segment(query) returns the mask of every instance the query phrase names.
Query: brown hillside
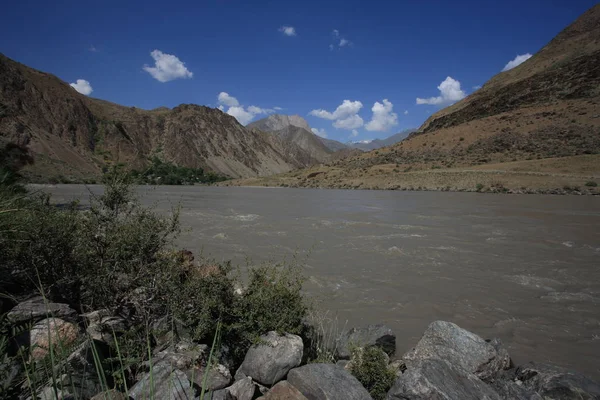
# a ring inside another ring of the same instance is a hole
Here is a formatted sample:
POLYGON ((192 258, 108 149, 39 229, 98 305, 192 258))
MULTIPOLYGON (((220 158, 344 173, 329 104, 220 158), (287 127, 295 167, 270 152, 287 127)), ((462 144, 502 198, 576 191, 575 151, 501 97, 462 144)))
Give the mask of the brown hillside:
POLYGON ((30 172, 40 178, 62 175, 78 178, 98 175, 104 166, 120 163, 135 166, 145 164, 149 155, 157 155, 166 161, 189 167, 200 167, 233 177, 261 176, 284 172, 309 165, 300 149, 284 144, 276 137, 257 131, 247 130, 232 117, 216 109, 194 105, 181 105, 172 109, 162 108, 148 111, 83 96, 55 76, 32 69, 0 54, 0 139, 29 145, 37 161, 30 172))

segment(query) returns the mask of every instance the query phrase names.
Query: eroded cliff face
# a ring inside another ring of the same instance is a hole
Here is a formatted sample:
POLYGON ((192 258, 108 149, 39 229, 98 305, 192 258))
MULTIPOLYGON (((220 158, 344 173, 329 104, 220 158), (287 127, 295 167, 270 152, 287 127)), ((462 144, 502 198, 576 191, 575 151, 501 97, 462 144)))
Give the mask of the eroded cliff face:
POLYGON ((301 149, 258 131, 246 129, 233 118, 217 109, 194 105, 181 105, 172 109, 162 108, 149 111, 85 97, 56 77, 33 69, 0 55, 0 139, 29 145, 37 162, 30 172, 40 177, 48 177, 59 174, 76 177, 99 175, 103 166, 122 163, 136 168, 146 164, 148 156, 157 155, 165 160, 182 166, 206 168, 220 174, 236 177, 262 176, 289 171, 309 164, 301 149))

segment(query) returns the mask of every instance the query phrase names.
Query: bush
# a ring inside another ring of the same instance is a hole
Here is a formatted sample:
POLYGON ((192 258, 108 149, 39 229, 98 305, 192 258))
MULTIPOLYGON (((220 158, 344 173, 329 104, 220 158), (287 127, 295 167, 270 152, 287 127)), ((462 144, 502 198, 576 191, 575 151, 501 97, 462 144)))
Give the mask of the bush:
POLYGON ((598 186, 597 182, 593 181, 589 181, 585 183, 585 186, 588 187, 596 187, 598 186))
POLYGON ((131 170, 131 176, 137 183, 144 184, 179 185, 189 185, 197 183, 213 183, 226 180, 229 178, 207 171, 205 171, 201 168, 191 168, 178 166, 168 162, 164 162, 155 156, 150 161, 150 166, 143 171, 131 170))
POLYGON ((481 183, 478 183, 476 186, 476 190, 477 192, 481 192, 484 188, 486 186, 481 183))
POLYGON ((378 347, 373 346, 365 348, 353 348, 350 363, 350 371, 369 392, 374 400, 381 400, 385 399, 387 393, 394 383, 396 379, 396 372, 388 366, 388 356, 378 347))

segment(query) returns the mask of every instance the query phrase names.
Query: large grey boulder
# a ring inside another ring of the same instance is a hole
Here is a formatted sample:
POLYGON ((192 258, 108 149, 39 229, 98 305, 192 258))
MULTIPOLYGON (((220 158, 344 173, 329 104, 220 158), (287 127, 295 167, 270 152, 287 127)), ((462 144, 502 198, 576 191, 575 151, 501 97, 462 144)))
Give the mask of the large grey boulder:
POLYGON ((205 393, 204 400, 234 400, 233 396, 230 394, 229 390, 225 389, 219 389, 221 390, 217 390, 205 393))
POLYGON ((529 363, 517 368, 516 373, 516 381, 521 382, 527 388, 539 393, 544 400, 565 400, 578 399, 576 400, 600 399, 600 384, 580 374, 552 365, 537 363, 529 363))
POLYGON ((186 370, 185 372, 188 378, 197 385, 207 391, 214 391, 225 388, 231 383, 233 379, 229 370, 224 366, 219 363, 208 368, 207 366, 197 366, 191 369, 186 370))
POLYGON ((308 400, 301 392, 287 381, 281 381, 275 385, 263 396, 258 398, 257 400, 308 400))
POLYGON ((16 324, 28 322, 34 322, 34 323, 43 319, 53 317, 62 319, 69 322, 76 322, 78 314, 69 305, 60 303, 52 303, 40 296, 38 296, 18 304, 7 314, 7 318, 11 323, 16 324))
POLYGON ((363 347, 378 346, 389 355, 393 355, 396 348, 396 337, 391 328, 381 325, 369 325, 365 327, 357 328, 353 328, 343 334, 338 338, 337 343, 336 352, 339 359, 349 359, 351 356, 351 350, 353 346, 358 347, 363 347))
POLYGON ((231 397, 235 400, 252 400, 254 397, 256 391, 256 387, 251 378, 247 377, 236 382, 231 386, 227 389, 231 397))
POLYGON ((194 399, 196 395, 196 391, 183 372, 173 368, 166 362, 162 361, 152 366, 152 371, 145 374, 142 377, 129 391, 129 396, 135 400, 155 399, 176 400, 183 400, 194 399))
POLYGON ((87 323, 86 333, 94 340, 105 343, 110 346, 114 346, 114 338, 120 336, 127 328, 127 323, 123 318, 113 315, 107 309, 95 311, 81 315, 86 319, 87 323))
POLYGON ((302 340, 299 336, 290 334, 280 335, 276 332, 272 331, 267 334, 260 337, 260 342, 249 349, 242 364, 236 373, 236 376, 243 374, 264 385, 271 386, 284 378, 290 369, 299 366, 302 360, 303 352, 303 344, 302 340))
POLYGON ((287 381, 296 388, 306 397, 311 400, 368 400, 372 398, 368 392, 354 376, 341 367, 334 364, 309 364, 307 365, 293 369, 288 374, 287 381))
POLYGON ((431 323, 416 347, 412 350, 405 354, 403 358, 407 363, 435 358, 447 361, 451 364, 459 366, 480 378, 486 380, 491 378, 499 371, 510 368, 511 362, 508 353, 497 339, 490 343, 478 336, 450 322, 436 321, 431 323))
POLYGON ((461 368, 443 360, 435 358, 421 360, 410 364, 406 372, 399 377, 388 393, 386 400, 426 400, 430 399, 449 400, 459 399, 464 400, 501 400, 500 396, 491 388, 477 377, 461 368))

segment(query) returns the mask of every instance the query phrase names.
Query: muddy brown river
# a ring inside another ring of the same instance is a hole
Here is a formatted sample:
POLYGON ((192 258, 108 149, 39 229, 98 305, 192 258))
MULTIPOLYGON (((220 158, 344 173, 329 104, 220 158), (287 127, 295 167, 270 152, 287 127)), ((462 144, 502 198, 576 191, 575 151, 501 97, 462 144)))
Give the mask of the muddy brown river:
MULTIPOLYGON (((306 289, 342 328, 374 323, 387 323, 397 334, 398 355, 414 346, 429 323, 438 319, 451 321, 486 338, 497 337, 502 339, 516 363, 531 361, 549 362, 572 368, 595 378, 600 378, 600 198, 579 196, 504 195, 467 193, 199 187, 138 187, 144 203, 166 211, 173 205, 181 204, 183 225, 187 228, 180 239, 181 246, 219 260, 230 260, 241 266, 269 261, 296 260, 303 264, 307 278, 306 289)), ((87 188, 75 185, 46 186, 56 203, 87 196, 87 188)))

